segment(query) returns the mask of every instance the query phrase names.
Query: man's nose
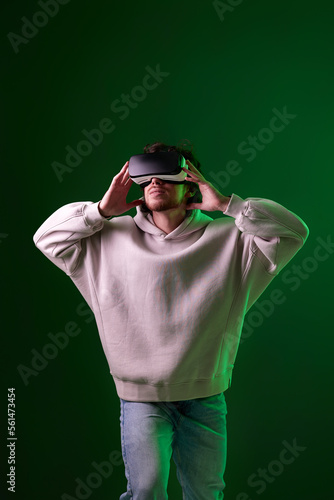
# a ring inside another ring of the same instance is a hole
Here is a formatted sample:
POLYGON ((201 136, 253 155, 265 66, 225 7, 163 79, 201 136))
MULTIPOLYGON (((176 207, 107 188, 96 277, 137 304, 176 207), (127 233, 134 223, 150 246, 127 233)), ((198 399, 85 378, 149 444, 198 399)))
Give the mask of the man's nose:
POLYGON ((162 180, 158 178, 154 177, 151 179, 151 183, 154 184, 163 184, 163 180, 162 180))

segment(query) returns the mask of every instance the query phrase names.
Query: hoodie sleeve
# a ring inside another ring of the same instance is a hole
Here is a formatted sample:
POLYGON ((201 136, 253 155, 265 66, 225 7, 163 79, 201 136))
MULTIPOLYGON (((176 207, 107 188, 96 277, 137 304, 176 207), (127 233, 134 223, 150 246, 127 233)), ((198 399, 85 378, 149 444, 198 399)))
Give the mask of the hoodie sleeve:
POLYGON ((89 202, 76 202, 68 204, 60 208, 49 217, 39 228, 33 236, 33 240, 36 246, 43 254, 68 275, 73 273, 77 265, 81 250, 81 240, 92 235, 103 228, 104 223, 107 219, 101 215, 98 209, 98 202, 89 202))
POLYGON ((301 248, 304 244, 309 234, 309 229, 302 219, 295 214, 274 201, 260 198, 249 198, 243 199, 233 193, 224 214, 235 218, 235 224, 240 231, 251 236, 251 244, 250 249, 262 262, 267 272, 274 275, 278 274, 281 270, 301 248))

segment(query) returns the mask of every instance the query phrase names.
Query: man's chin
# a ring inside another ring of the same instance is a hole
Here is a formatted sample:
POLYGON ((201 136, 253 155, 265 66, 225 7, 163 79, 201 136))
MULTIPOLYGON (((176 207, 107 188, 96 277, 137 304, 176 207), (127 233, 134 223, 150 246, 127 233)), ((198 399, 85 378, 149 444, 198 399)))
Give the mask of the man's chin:
POLYGON ((150 203, 145 202, 146 206, 150 211, 161 212, 175 209, 179 208, 180 205, 171 203, 169 201, 159 200, 155 200, 148 202, 150 203))
POLYGON ((150 203, 146 203, 147 208, 152 211, 159 212, 165 211, 173 208, 175 208, 165 202, 161 202, 157 201, 157 202, 150 203))

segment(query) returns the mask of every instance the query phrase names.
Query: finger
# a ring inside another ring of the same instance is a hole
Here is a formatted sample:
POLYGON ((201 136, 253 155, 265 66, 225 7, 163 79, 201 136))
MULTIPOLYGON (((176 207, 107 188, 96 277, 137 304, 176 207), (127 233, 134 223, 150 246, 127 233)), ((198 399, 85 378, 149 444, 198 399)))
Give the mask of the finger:
POLYGON ((131 186, 133 182, 131 178, 129 177, 125 180, 124 185, 128 185, 131 186))
POLYGON ((191 175, 187 175, 185 179, 185 181, 197 183, 200 183, 201 182, 201 178, 199 176, 195 175, 189 176, 191 175))
POLYGON ((190 167, 189 170, 192 171, 199 173, 199 172, 196 168, 190 161, 191 160, 186 160, 186 162, 189 166, 190 167))
POLYGON ((128 209, 133 208, 142 204, 143 204, 143 200, 141 200, 137 199, 139 200, 134 200, 134 201, 127 204, 127 206, 130 208, 128 209))
POLYGON ((201 204, 199 203, 190 203, 192 204, 188 204, 187 207, 188 210, 199 209, 201 209, 201 204))
POLYGON ((114 176, 111 183, 109 187, 109 190, 111 190, 116 186, 120 187, 124 185, 124 181, 123 183, 125 173, 127 169, 127 166, 128 162, 126 162, 123 166, 121 170, 114 176))
POLYGON ((122 182, 123 183, 125 183, 129 181, 130 179, 130 177, 129 172, 127 167, 123 173, 122 182))
POLYGON ((115 181, 115 182, 123 179, 124 174, 128 166, 128 162, 129 164, 128 160, 123 166, 121 170, 114 176, 113 181, 115 181))
POLYGON ((182 167, 182 168, 187 175, 188 176, 193 176, 198 178, 198 175, 200 174, 195 174, 197 173, 193 172, 185 167, 182 167))
POLYGON ((123 166, 119 173, 118 172, 117 176, 122 177, 123 177, 123 176, 126 171, 128 167, 128 162, 129 164, 128 160, 123 166))

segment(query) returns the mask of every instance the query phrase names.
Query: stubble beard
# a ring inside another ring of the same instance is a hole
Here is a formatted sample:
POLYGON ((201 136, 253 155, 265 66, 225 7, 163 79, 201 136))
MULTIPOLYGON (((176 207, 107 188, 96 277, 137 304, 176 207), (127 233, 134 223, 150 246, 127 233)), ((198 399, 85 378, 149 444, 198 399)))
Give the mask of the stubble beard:
POLYGON ((179 203, 174 200, 156 200, 152 202, 148 202, 145 198, 145 203, 147 208, 151 211, 160 212, 168 210, 175 209, 180 207, 181 203, 179 203))

